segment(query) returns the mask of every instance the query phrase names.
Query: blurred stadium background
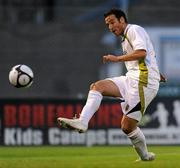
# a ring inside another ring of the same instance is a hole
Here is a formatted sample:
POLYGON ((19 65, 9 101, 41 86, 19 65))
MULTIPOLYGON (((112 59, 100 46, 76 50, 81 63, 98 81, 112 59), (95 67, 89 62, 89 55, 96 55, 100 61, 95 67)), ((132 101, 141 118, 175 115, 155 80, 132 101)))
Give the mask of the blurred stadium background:
POLYGON ((0 131, 1 145, 9 146, 18 145, 82 145, 92 146, 93 145, 111 145, 130 144, 118 128, 121 115, 121 111, 119 104, 116 100, 105 100, 102 105, 100 110, 92 120, 90 126, 90 130, 87 134, 79 135, 70 131, 59 128, 56 122, 56 116, 60 115, 64 116, 71 117, 81 109, 86 97, 91 82, 107 77, 125 74, 125 69, 123 64, 102 64, 102 55, 109 53, 120 53, 121 51, 118 41, 113 35, 109 33, 104 23, 103 15, 105 11, 113 7, 121 8, 128 13, 129 22, 141 25, 145 27, 150 35, 156 49, 158 62, 161 72, 167 76, 168 80, 167 84, 161 84, 160 90, 157 97, 153 102, 142 121, 141 126, 145 133, 148 144, 180 144, 180 79, 179 75, 180 69, 180 24, 179 20, 180 12, 180 1, 176 0, 142 0, 144 1, 136 0, 0 0, 0 73, 1 77, 0 88, 1 109, 0 118, 1 124, 0 131), (8 74, 12 66, 17 64, 26 64, 33 69, 35 76, 33 86, 27 89, 17 89, 12 87, 9 83, 8 78, 8 74))

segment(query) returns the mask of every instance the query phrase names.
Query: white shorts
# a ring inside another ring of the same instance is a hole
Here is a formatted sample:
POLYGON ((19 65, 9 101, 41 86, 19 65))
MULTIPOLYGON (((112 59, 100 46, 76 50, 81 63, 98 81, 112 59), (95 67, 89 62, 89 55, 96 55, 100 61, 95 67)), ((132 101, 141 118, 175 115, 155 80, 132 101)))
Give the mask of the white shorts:
POLYGON ((139 83, 138 81, 133 79, 126 76, 119 76, 121 77, 107 78, 107 80, 111 80, 113 82, 117 85, 119 89, 121 94, 124 101, 121 104, 122 109, 123 113, 124 114, 131 118, 136 119, 134 120, 140 121, 147 107, 157 94, 159 86, 157 86, 157 90, 153 89, 143 86, 140 87, 139 83))

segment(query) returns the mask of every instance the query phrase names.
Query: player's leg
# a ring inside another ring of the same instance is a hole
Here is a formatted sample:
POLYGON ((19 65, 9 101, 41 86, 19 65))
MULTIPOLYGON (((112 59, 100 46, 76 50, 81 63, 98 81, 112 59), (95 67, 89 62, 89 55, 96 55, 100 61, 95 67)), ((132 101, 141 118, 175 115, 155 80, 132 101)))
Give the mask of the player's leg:
POLYGON ((98 110, 99 107, 103 96, 119 97, 121 96, 118 88, 112 81, 108 80, 100 80, 95 83, 91 84, 90 89, 88 96, 87 101, 85 105, 82 110, 82 111, 80 115, 80 119, 83 123, 87 125, 89 121, 97 110, 98 110))
POLYGON ((143 133, 137 125, 138 121, 125 115, 124 115, 121 122, 121 128, 127 136, 128 136, 132 143, 135 149, 141 160, 146 161, 150 161, 155 159, 155 155, 153 153, 149 152, 148 153, 145 137, 143 133))
MULTIPOLYGON (((157 94, 157 90, 142 86, 139 82, 130 78, 127 78, 121 87, 124 86, 125 90, 125 94, 123 96, 125 100, 121 105, 124 115, 122 119, 121 125, 122 129, 131 141, 136 151, 142 160, 148 160, 146 161, 154 160, 155 156, 153 153, 148 152, 145 137, 143 133, 137 125, 138 123, 141 119, 147 107, 156 95, 157 94)), ((157 88, 158 90, 158 86, 157 84, 157 88)), ((123 93, 122 91, 121 89, 121 93, 123 93)))
POLYGON ((98 109, 101 103, 103 96, 120 97, 121 97, 121 95, 118 87, 112 81, 108 80, 101 80, 94 83, 90 86, 90 90, 88 96, 85 106, 84 106, 80 115, 79 119, 74 119, 58 118, 58 121, 62 126, 71 128, 76 130, 80 132, 84 132, 87 130, 89 121, 98 109))

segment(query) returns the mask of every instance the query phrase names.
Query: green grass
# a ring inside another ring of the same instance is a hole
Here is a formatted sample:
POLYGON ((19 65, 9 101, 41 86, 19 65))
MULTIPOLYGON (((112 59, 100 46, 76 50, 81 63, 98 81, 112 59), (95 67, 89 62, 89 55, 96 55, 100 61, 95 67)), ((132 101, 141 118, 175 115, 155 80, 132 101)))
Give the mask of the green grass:
POLYGON ((135 163, 134 161, 138 158, 133 148, 130 146, 98 147, 50 147, 0 147, 0 168, 104 168, 164 168, 176 168, 180 167, 180 146, 150 146, 148 150, 155 152, 157 156, 156 160, 152 162, 141 162, 135 163))

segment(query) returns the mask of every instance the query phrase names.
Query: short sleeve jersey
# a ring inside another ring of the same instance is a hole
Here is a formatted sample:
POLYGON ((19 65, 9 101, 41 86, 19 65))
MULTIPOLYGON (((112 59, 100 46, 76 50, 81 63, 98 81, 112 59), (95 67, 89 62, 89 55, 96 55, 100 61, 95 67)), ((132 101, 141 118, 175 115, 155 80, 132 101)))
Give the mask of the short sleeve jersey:
POLYGON ((145 29, 140 26, 132 24, 128 24, 124 32, 124 34, 122 42, 122 47, 124 54, 129 54, 136 50, 146 50, 146 57, 142 59, 133 61, 126 61, 125 64, 126 67, 128 72, 127 71, 126 76, 130 76, 129 77, 139 81, 140 82, 145 86, 147 86, 153 89, 157 89, 159 85, 160 76, 158 68, 154 49, 151 41, 145 29))

